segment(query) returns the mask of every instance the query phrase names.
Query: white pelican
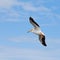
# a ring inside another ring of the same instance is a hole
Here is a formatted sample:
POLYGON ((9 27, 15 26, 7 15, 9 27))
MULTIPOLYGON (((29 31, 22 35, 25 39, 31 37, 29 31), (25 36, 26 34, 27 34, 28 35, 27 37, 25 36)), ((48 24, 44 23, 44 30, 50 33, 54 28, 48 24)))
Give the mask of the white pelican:
POLYGON ((39 36, 39 41, 43 44, 41 45, 47 46, 45 40, 45 34, 41 31, 40 26, 36 23, 32 17, 29 18, 30 23, 35 27, 29 31, 27 32, 31 32, 39 36))

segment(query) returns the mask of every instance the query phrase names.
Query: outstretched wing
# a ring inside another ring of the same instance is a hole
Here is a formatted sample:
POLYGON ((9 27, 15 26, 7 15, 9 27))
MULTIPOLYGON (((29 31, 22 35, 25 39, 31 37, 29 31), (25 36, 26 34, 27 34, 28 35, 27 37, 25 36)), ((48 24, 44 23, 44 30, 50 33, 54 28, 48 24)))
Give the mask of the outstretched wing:
POLYGON ((41 34, 40 36, 39 34, 39 39, 42 44, 42 45, 47 46, 45 40, 45 36, 41 34))
POLYGON ((38 28, 36 27, 40 27, 34 20, 31 16, 29 19, 31 24, 35 27, 38 28))

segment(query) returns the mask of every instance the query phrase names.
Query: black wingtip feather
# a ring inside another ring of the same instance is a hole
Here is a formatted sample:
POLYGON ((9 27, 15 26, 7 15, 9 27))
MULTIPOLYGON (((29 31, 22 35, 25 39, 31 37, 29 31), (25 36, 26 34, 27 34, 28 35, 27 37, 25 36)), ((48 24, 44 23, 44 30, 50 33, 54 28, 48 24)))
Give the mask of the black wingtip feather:
POLYGON ((45 41, 45 36, 44 35, 40 35, 39 40, 41 39, 42 40, 42 44, 43 46, 47 46, 46 42, 45 41), (40 38, 41 36, 42 38, 43 39, 40 38))
POLYGON ((31 17, 28 19, 33 20, 33 18, 31 17))
POLYGON ((45 46, 48 46, 44 43, 41 43, 45 46))
POLYGON ((43 36, 42 40, 43 40, 42 44, 45 46, 47 46, 46 42, 45 41, 45 36, 43 36))
POLYGON ((33 22, 39 27, 40 27, 34 20, 31 16, 30 18, 28 19, 33 21, 31 22, 33 22))

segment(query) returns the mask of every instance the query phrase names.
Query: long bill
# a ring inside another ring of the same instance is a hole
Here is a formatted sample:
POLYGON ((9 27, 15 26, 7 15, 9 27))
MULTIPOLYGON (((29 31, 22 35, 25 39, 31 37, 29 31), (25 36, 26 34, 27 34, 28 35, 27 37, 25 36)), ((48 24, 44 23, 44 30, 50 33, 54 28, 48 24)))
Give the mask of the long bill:
POLYGON ((27 32, 27 33, 32 32, 32 29, 27 32))

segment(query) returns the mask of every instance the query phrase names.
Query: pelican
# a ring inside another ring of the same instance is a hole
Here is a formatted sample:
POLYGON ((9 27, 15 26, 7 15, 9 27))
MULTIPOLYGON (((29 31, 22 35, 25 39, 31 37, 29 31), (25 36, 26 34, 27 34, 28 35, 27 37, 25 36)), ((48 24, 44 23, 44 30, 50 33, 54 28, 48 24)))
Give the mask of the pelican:
POLYGON ((45 34, 41 31, 40 26, 36 23, 32 17, 29 17, 29 19, 30 23, 35 27, 33 28, 27 32, 31 32, 39 36, 39 40, 43 46, 47 46, 47 45, 45 41, 45 34))

